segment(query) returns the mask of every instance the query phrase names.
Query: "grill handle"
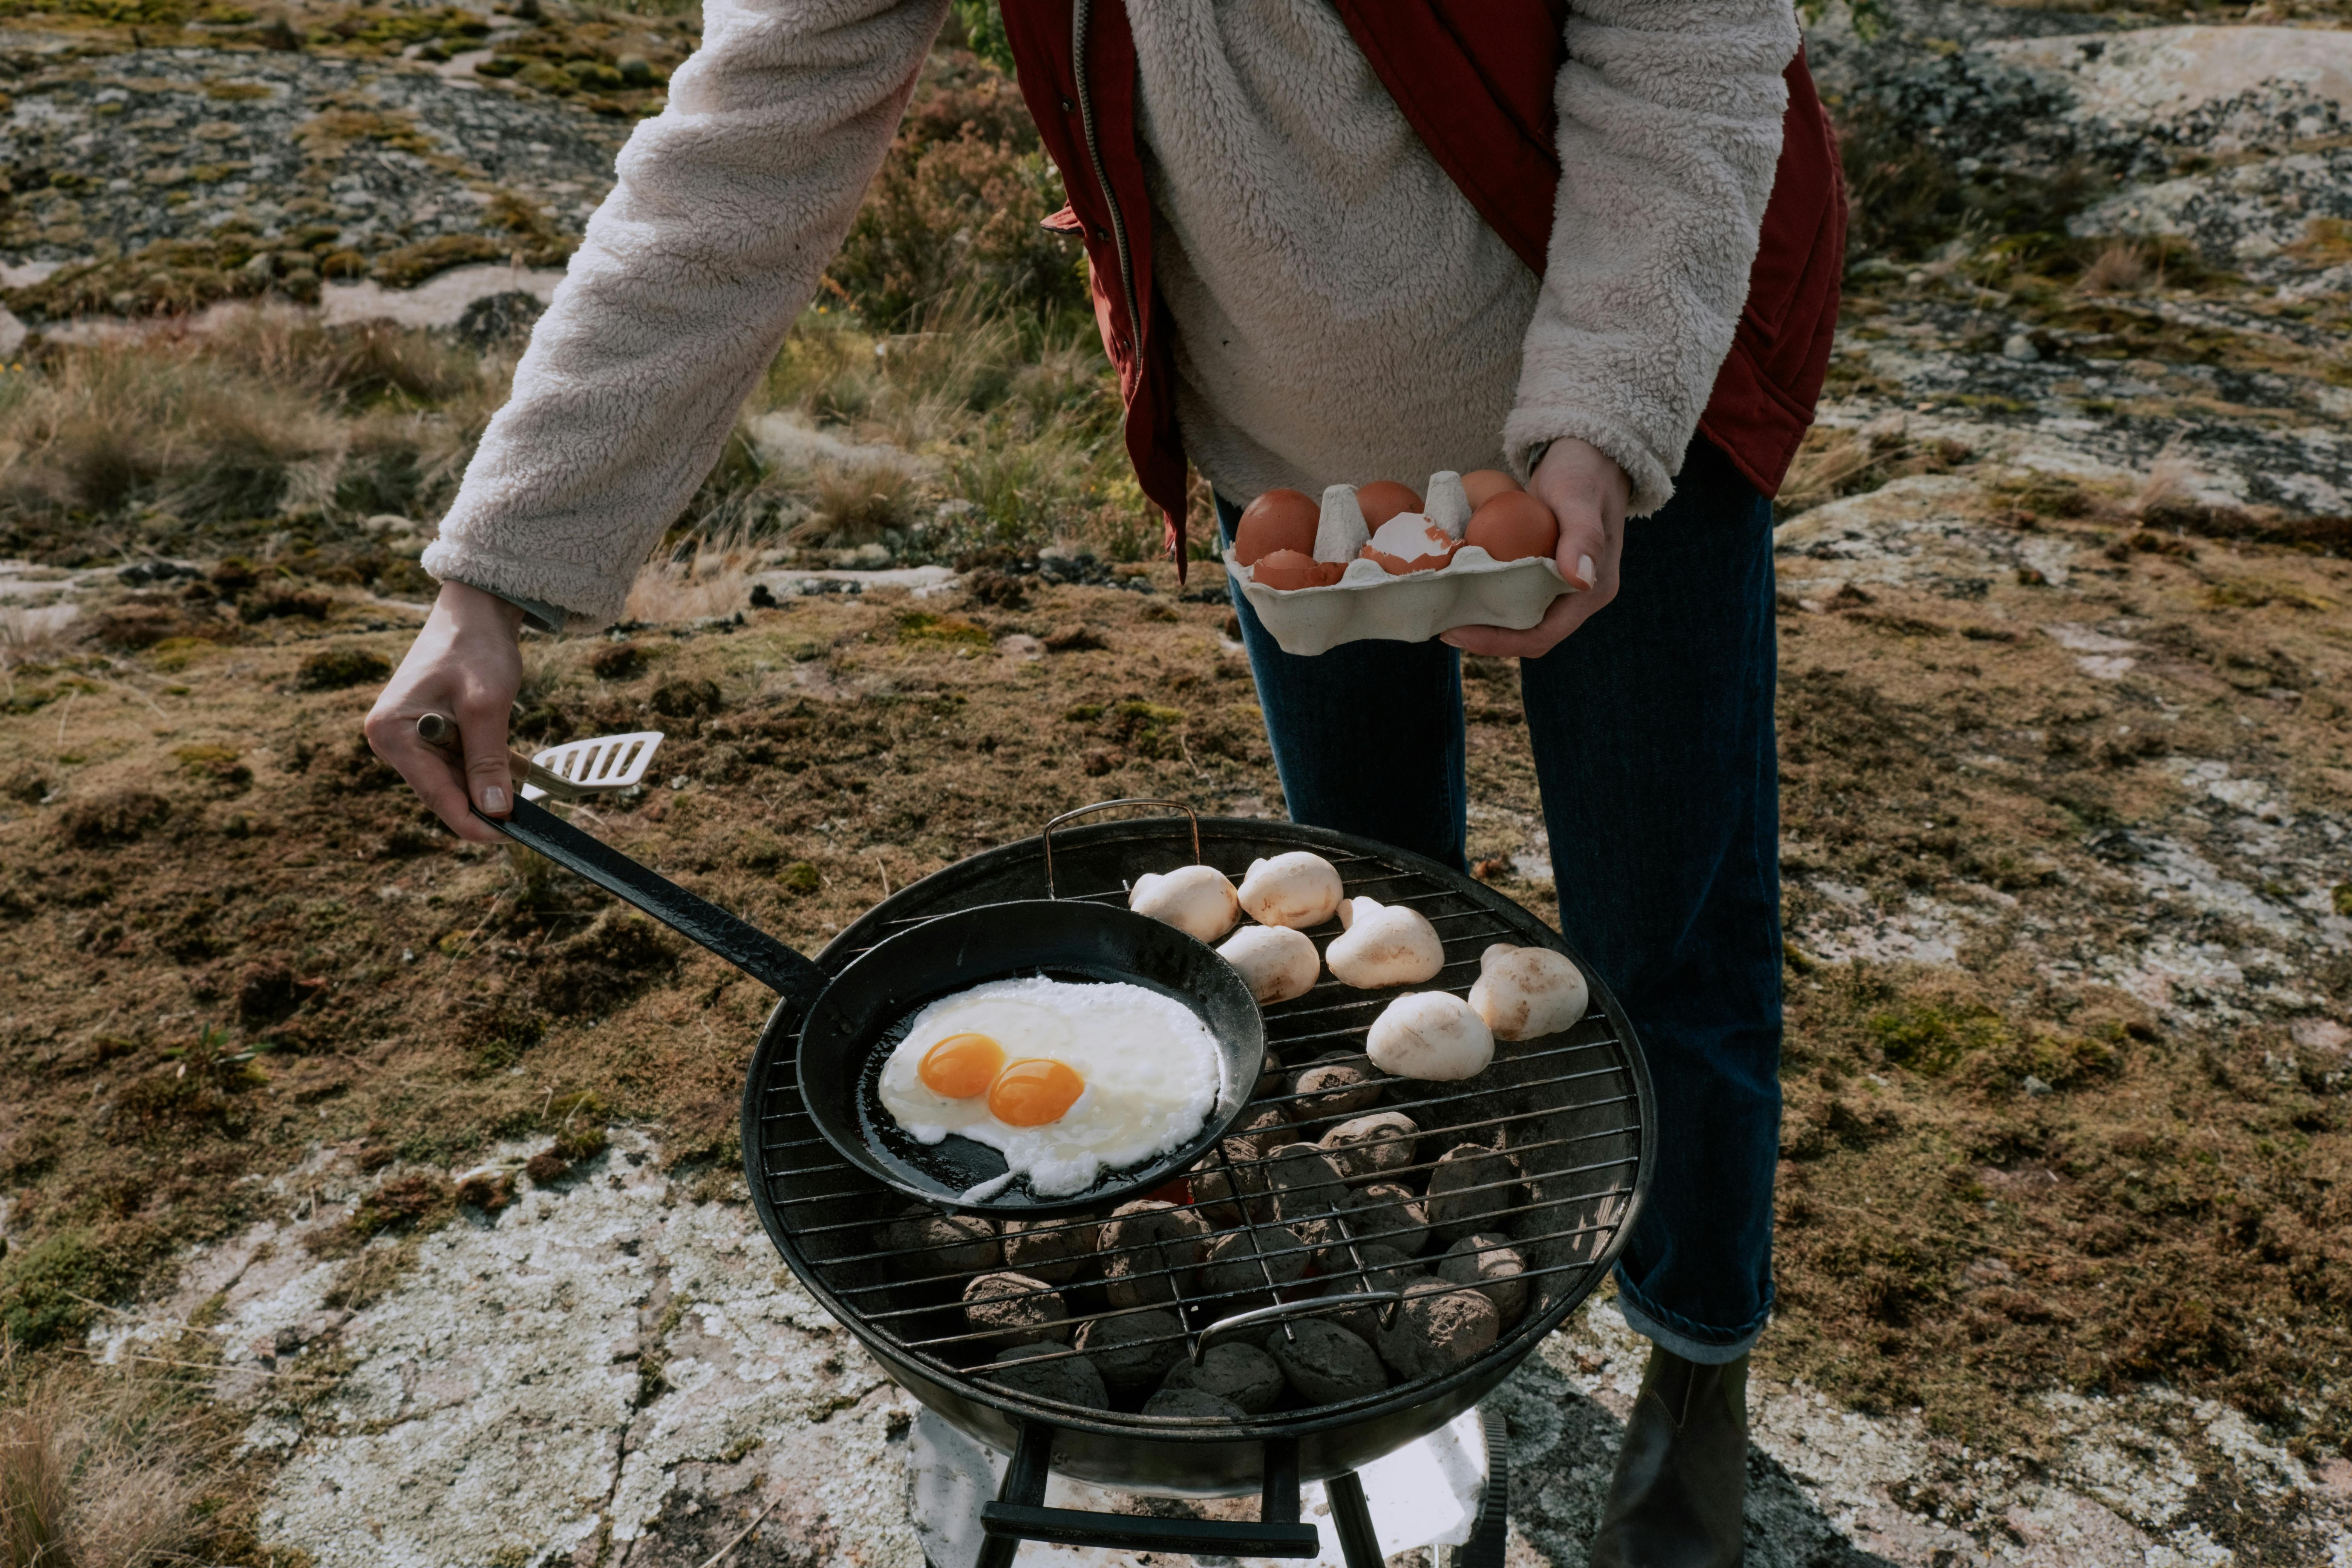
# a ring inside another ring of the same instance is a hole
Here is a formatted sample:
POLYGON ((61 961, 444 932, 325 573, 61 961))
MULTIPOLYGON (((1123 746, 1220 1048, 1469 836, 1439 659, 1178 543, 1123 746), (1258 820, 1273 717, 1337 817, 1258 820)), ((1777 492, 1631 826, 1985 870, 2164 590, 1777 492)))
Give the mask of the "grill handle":
POLYGON ((683 889, 532 803, 517 800, 509 819, 475 816, 508 836, 619 898, 753 976, 803 1013, 827 984, 824 971, 778 940, 683 889))
MULTIPOLYGON (((1213 1340, 1269 1323, 1285 1323, 1293 1319, 1320 1315, 1327 1312, 1370 1305, 1391 1310, 1402 1303, 1402 1294, 1394 1291, 1374 1290, 1307 1299, 1233 1314, 1218 1320, 1199 1331, 1192 1341, 1192 1360, 1200 1365, 1213 1340)), ((1381 1326, 1388 1327, 1389 1316, 1384 1310, 1381 1326)))
MULTIPOLYGON (((1210 1521, 1094 1512, 1043 1506, 1055 1428, 1042 1423, 1024 1423, 998 1500, 982 1505, 981 1518, 985 1537, 975 1568, 1011 1568, 1020 1542, 1026 1540, 1078 1547, 1188 1555, 1310 1559, 1321 1554, 1319 1532, 1314 1524, 1299 1522, 1299 1462, 1296 1442, 1268 1441, 1260 1522, 1210 1521)), ((1379 1568, 1376 1554, 1367 1568, 1379 1568)))
POLYGON ((1202 862, 1200 826, 1198 814, 1190 805, 1171 799, 1127 798, 1096 803, 1057 815, 1046 822, 1041 831, 1041 839, 1049 898, 1055 898, 1053 861, 1053 835, 1055 828, 1074 819, 1114 808, 1131 806, 1161 806, 1182 814, 1190 820, 1192 842, 1194 865, 1202 862))

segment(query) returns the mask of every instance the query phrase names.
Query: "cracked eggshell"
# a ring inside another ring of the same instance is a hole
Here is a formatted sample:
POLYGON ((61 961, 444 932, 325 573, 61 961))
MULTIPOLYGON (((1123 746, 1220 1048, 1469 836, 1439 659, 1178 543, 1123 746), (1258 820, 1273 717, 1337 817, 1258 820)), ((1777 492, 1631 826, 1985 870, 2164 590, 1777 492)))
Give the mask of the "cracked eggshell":
POLYGON ((1449 993, 1428 992, 1407 994, 1391 1003, 1368 1030, 1366 1052, 1372 1064, 1392 1076, 1424 1080, 1454 1081, 1472 1078, 1486 1068, 1494 1057, 1494 1037, 1482 1018, 1465 1002, 1449 993))
POLYGON ((1583 1016, 1589 1005, 1589 987, 1578 966, 1567 956, 1550 949, 1496 943, 1481 954, 1481 975, 1469 993, 1468 1002, 1498 1040, 1511 1041, 1532 1039, 1569 1029, 1583 1016))
POLYGON ((1392 574, 1442 570, 1451 563, 1460 542, 1421 512, 1399 512, 1375 530, 1362 555, 1392 574))
POLYGON ((1242 907, 1262 924, 1305 930, 1329 920, 1344 900, 1343 885, 1339 875, 1328 860, 1309 851, 1293 851, 1253 861, 1237 892, 1242 907))
POLYGON ((1416 911, 1402 905, 1384 906, 1361 896, 1342 905, 1339 913, 1346 932, 1328 945, 1325 957, 1334 976, 1349 985, 1374 989, 1424 983, 1433 977, 1444 965, 1443 945, 1430 922, 1416 911))
POLYGON ((1213 868, 1194 864, 1163 875, 1148 873, 1138 878, 1129 893, 1129 909, 1169 924, 1205 942, 1215 942, 1224 936, 1238 920, 1239 899, 1228 877, 1213 868))
POLYGON ((1320 969, 1319 957, 1311 940, 1299 931, 1282 926, 1253 925, 1236 931, 1215 951, 1242 975, 1258 1004, 1270 1005, 1304 994, 1314 986, 1320 969))
POLYGON ((1318 561, 1344 564, 1355 561, 1371 535, 1354 487, 1342 484, 1328 486, 1323 493, 1313 552, 1318 561))

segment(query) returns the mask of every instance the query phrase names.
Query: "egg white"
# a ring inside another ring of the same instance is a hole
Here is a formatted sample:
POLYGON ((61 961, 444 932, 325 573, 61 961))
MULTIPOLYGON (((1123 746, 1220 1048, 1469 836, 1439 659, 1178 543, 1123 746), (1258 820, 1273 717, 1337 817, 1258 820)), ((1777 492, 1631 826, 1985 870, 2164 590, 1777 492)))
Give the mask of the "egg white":
POLYGON ((1216 1102, 1222 1084, 1222 1060, 1213 1036, 1192 1010, 1172 998, 1127 983, 1078 984, 1034 977, 989 983, 933 1003, 922 1011, 883 1066, 878 1085, 879 1100, 897 1124, 922 1143, 938 1143, 952 1131, 998 1150, 1038 1197, 1066 1196, 1089 1187, 1103 1170, 1130 1167, 1180 1146, 1198 1132, 1216 1102), (1001 1121, 989 1111, 986 1094, 955 1100, 924 1086, 918 1072, 924 1054, 946 1037, 967 1032, 987 1035, 1003 1048, 1008 1062, 1037 1057, 1064 1062, 1078 1073, 1087 1088, 1061 1119, 1043 1126, 1021 1128, 1001 1121))

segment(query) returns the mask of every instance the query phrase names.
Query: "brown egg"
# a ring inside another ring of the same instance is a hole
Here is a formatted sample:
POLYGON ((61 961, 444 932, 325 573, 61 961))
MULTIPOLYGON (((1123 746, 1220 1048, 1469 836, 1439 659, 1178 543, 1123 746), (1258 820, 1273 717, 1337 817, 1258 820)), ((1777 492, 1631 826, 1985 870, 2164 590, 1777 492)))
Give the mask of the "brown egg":
POLYGON ((1321 510, 1318 502, 1294 489, 1274 489, 1261 494, 1245 508, 1237 522, 1234 538, 1234 554, 1242 565, 1253 565, 1273 552, 1287 551, 1311 555, 1321 510))
POLYGON ((1285 549, 1276 551, 1260 559, 1253 567, 1253 578, 1255 583, 1278 590, 1332 585, 1337 583, 1344 569, 1341 563, 1318 562, 1301 551, 1285 549))
POLYGON ((1400 512, 1422 510, 1422 497, 1398 481, 1381 480, 1360 487, 1356 495, 1368 528, 1376 530, 1400 512))
POLYGON ((1463 475, 1462 480, 1466 496, 1474 512, 1496 494, 1520 491, 1521 488, 1509 473, 1501 470, 1481 469, 1463 475))
POLYGON ((1465 543, 1480 547, 1499 562, 1552 554, 1557 546, 1559 530, 1551 510, 1532 497, 1515 489, 1496 495, 1476 508, 1466 527, 1465 543))

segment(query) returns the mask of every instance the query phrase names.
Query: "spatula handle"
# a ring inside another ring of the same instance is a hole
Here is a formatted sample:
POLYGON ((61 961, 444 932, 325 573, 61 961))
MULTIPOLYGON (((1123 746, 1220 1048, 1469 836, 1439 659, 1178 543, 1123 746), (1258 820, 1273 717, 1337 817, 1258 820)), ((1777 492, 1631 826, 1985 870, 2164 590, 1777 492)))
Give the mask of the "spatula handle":
MULTIPOLYGON (((507 756, 510 778, 518 784, 528 782, 558 799, 575 802, 601 793, 566 779, 509 748, 507 756)), ((454 720, 436 712, 428 712, 420 716, 415 726, 420 739, 454 758, 463 761, 459 731, 454 720)))

